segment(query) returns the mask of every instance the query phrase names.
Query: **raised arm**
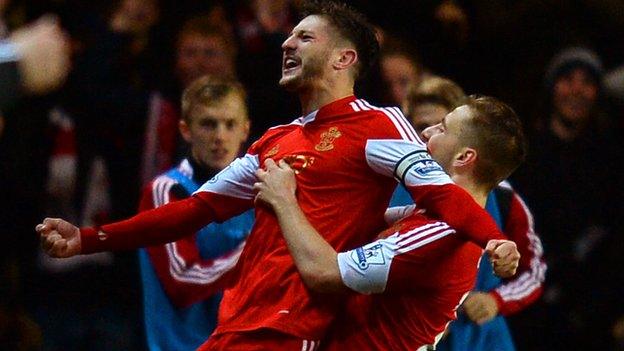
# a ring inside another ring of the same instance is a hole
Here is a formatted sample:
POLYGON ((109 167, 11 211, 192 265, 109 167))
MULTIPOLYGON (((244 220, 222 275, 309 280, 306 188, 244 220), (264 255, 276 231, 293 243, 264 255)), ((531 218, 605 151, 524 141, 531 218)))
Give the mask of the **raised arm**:
POLYGON ((233 163, 205 184, 191 197, 181 201, 174 202, 152 210, 143 212, 129 219, 95 228, 79 228, 61 219, 47 218, 35 228, 41 237, 41 247, 52 257, 70 257, 74 255, 105 251, 134 249, 140 247, 162 244, 180 239, 189 233, 194 233, 210 222, 225 220, 241 213, 253 206, 254 193, 252 187, 256 179, 255 172, 258 168, 258 156, 253 154, 248 154, 233 163))

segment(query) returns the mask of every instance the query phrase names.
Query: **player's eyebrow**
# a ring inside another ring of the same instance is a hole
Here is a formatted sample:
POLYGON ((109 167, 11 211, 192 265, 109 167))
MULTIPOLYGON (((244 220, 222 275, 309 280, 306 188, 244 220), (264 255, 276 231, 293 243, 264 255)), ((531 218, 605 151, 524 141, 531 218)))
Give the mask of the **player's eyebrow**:
POLYGON ((290 36, 292 36, 296 34, 302 35, 307 34, 312 35, 315 33, 309 30, 303 29, 294 29, 290 32, 290 36))

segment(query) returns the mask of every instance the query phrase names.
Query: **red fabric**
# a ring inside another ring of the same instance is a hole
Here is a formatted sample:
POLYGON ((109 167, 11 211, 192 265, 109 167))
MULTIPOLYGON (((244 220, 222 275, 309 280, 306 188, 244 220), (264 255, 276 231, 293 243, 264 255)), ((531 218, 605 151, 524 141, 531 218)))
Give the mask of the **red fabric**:
MULTIPOLYGON (((268 157, 288 160, 297 170, 297 195, 299 204, 311 223, 336 250, 341 251, 361 245, 372 240, 385 225, 383 215, 396 184, 396 180, 373 172, 365 159, 366 139, 401 139, 395 127, 384 114, 376 111, 354 112, 347 104, 355 99, 350 97, 335 102, 319 110, 314 121, 302 127, 296 124, 272 129, 249 149, 249 154, 259 155, 260 165, 268 157), (332 141, 333 148, 320 152, 316 147, 331 128, 336 128, 342 135, 332 141)), ((265 207, 257 206, 255 227, 249 237, 239 265, 242 279, 231 289, 225 291, 221 306, 216 334, 257 329, 262 327, 276 329, 304 339, 321 339, 327 327, 335 316, 335 310, 342 302, 341 296, 315 295, 307 289, 298 274, 281 234, 274 214, 265 207)))
MULTIPOLYGON (((316 113, 314 121, 302 126, 302 121, 286 126, 271 129, 249 149, 248 154, 257 156, 261 166, 267 157, 286 160, 297 170, 298 202, 312 224, 337 251, 345 251, 372 241, 385 226, 383 215, 397 182, 388 176, 373 172, 366 158, 366 148, 368 140, 404 139, 400 133, 415 134, 404 119, 401 132, 390 115, 376 109, 355 109, 355 99, 352 95, 323 107, 316 113), (330 130, 339 131, 340 136, 328 138, 330 130)), ((256 221, 238 265, 240 278, 233 287, 225 291, 221 306, 216 334, 271 328, 304 339, 314 340, 321 339, 343 301, 343 297, 312 294, 303 284, 282 237, 275 215, 265 207, 256 206, 256 221)), ((204 191, 188 199, 176 202, 141 214, 129 220, 101 227, 108 239, 101 241, 92 238, 93 231, 83 230, 85 252, 130 248, 146 245, 160 244, 181 238, 180 233, 194 232, 212 220, 224 220, 249 208, 252 201, 224 195, 241 188, 233 181, 216 179, 210 183, 225 187, 221 195, 204 191)), ((456 226, 472 233, 487 233, 480 238, 497 237, 495 229, 490 231, 485 211, 469 213, 476 205, 467 201, 467 195, 457 191, 455 186, 432 186, 410 189, 418 202, 456 226), (459 199, 454 202, 453 195, 458 193, 459 199)))
POLYGON ((72 127, 66 128, 61 127, 56 130, 54 137, 54 144, 53 148, 52 155, 76 155, 76 151, 75 130, 72 125, 72 127))
POLYGON ((543 285, 546 266, 543 260, 541 243, 535 231, 532 216, 528 208, 518 194, 514 192, 507 220, 505 224, 504 232, 515 242, 521 255, 520 263, 516 275, 511 279, 507 280, 495 290, 490 292, 499 302, 499 313, 505 316, 519 312, 537 300, 543 291, 543 285))
POLYGON ((443 221, 463 235, 469 240, 484 248, 489 240, 496 239, 507 239, 500 231, 492 217, 481 207, 472 198, 465 190, 454 184, 446 184, 448 185, 436 186, 432 185, 428 186, 408 187, 408 190, 420 208, 426 208, 428 216, 439 219, 443 221))
POLYGON ((249 201, 233 198, 227 196, 205 192, 180 201, 170 203, 153 210, 143 212, 127 220, 105 225, 100 228, 81 228, 82 254, 115 250, 126 250, 167 243, 181 238, 190 233, 194 233, 207 224, 219 218, 218 214, 237 214, 249 208, 249 201), (220 204, 219 212, 210 204, 220 204), (105 232, 106 236, 98 236, 98 230, 105 232))
POLYGON ((178 125, 180 118, 177 108, 170 101, 163 100, 161 107, 160 116, 157 127, 157 138, 158 142, 156 152, 157 172, 160 173, 165 171, 171 167, 175 158, 178 134, 178 125))
MULTIPOLYGON (((197 245, 195 232, 185 233, 183 238, 175 242, 164 245, 152 246, 147 248, 150 260, 164 290, 172 303, 178 307, 185 307, 204 300, 223 290, 227 286, 233 271, 236 259, 232 254, 219 257, 219 260, 205 260, 201 258, 197 245), (224 260, 234 260, 227 263, 227 271, 224 266, 224 260)), ((171 180, 165 180, 161 177, 144 188, 139 211, 141 212, 153 209, 168 198, 170 202, 179 201, 170 190, 173 183, 171 180), (153 203, 156 198, 157 204, 153 203)))
MULTIPOLYGON (((451 234, 424 245, 396 255, 392 259, 386 289, 383 294, 365 295, 354 296, 349 302, 343 317, 334 324, 335 329, 328 343, 328 350, 415 350, 422 346, 433 344, 436 336, 443 332, 450 321, 456 318, 456 310, 462 298, 475 284, 478 262, 483 250, 472 243, 466 241, 461 234, 451 234)), ((437 222, 415 213, 386 231, 379 236, 384 237, 399 231, 399 236, 430 223, 437 222)))
POLYGON ((314 351, 318 350, 319 341, 304 340, 275 330, 267 329, 261 329, 247 332, 227 333, 212 336, 203 344, 198 349, 198 351, 263 351, 272 350, 295 351, 314 351))

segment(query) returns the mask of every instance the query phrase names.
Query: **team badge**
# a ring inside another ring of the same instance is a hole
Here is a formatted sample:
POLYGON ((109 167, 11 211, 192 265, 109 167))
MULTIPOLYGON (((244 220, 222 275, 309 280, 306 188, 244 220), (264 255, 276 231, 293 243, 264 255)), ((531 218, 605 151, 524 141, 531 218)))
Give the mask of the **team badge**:
POLYGON ((342 135, 340 131, 335 127, 331 127, 328 131, 321 133, 321 139, 320 143, 315 146, 315 150, 320 151, 328 151, 334 149, 334 143, 333 145, 334 140, 342 135))
POLYGON ((269 158, 277 154, 279 150, 279 145, 276 145, 268 151, 265 155, 265 158, 269 158))

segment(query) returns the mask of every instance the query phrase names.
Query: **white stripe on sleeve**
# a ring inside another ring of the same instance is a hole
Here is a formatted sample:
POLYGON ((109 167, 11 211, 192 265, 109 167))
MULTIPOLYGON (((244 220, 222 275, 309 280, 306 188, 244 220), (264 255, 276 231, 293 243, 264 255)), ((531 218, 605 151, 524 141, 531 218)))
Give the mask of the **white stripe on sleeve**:
POLYGON ((259 159, 257 155, 246 154, 246 155, 233 161, 231 164, 201 186, 196 192, 202 192, 206 191, 243 199, 253 199, 254 195, 253 186, 257 179, 255 173, 259 166, 259 159))

